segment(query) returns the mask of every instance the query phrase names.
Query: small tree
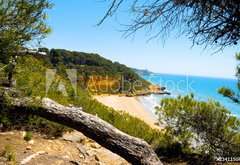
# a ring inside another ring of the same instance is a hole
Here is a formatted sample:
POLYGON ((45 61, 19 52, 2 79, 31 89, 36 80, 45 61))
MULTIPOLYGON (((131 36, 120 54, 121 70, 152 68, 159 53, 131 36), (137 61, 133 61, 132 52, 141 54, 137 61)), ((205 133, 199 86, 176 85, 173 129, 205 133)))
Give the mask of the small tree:
POLYGON ((0 0, 0 58, 1 62, 10 65, 7 67, 9 83, 11 87, 13 71, 16 65, 16 57, 18 53, 22 51, 24 47, 27 47, 37 42, 45 37, 51 31, 49 27, 44 23, 47 18, 46 14, 44 10, 51 8, 52 5, 46 0, 0 0))
POLYGON ((240 122, 237 118, 232 116, 230 112, 225 109, 220 103, 212 101, 206 102, 198 101, 194 100, 194 95, 182 97, 180 96, 176 99, 170 98, 166 98, 162 99, 159 107, 157 107, 157 113, 159 116, 159 120, 166 124, 166 133, 174 137, 177 142, 181 143, 182 147, 185 151, 192 152, 213 158, 215 156, 239 156, 240 152, 240 122))

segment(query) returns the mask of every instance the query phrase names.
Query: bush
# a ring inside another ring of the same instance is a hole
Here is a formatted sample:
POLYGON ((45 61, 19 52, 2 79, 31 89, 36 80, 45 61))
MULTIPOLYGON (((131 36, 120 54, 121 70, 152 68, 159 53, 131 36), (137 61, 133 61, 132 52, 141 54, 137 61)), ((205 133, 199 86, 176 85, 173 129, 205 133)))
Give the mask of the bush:
POLYGON ((25 141, 29 141, 32 140, 32 134, 30 132, 26 132, 25 136, 24 134, 24 139, 25 141))
POLYGON ((9 153, 8 156, 8 161, 15 161, 15 155, 13 153, 9 153))
POLYGON ((213 101, 206 102, 198 101, 194 100, 194 95, 182 97, 180 95, 177 99, 169 98, 165 98, 161 100, 160 106, 156 108, 159 116, 159 120, 166 125, 166 132, 177 142, 181 144, 181 148, 183 148, 183 151, 187 153, 194 153, 202 155, 207 158, 213 159, 215 157, 231 157, 240 155, 240 121, 236 117, 232 116, 230 112, 225 109, 220 103, 213 101))

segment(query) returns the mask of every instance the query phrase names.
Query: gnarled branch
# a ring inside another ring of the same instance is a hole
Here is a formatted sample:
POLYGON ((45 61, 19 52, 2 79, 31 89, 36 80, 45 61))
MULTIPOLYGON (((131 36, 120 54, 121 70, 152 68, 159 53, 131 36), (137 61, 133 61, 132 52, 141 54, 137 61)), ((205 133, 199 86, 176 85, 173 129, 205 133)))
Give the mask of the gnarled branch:
POLYGON ((23 98, 21 99, 14 99, 11 103, 11 108, 16 111, 20 112, 25 113, 36 115, 54 122, 62 124, 77 130, 81 132, 88 137, 94 140, 101 145, 124 158, 129 162, 133 164, 140 165, 140 164, 147 165, 160 165, 162 164, 158 157, 148 143, 138 138, 133 137, 122 132, 117 129, 108 123, 93 115, 83 112, 81 107, 66 107, 48 98, 42 99, 40 105, 33 104, 34 100, 27 98, 23 98))

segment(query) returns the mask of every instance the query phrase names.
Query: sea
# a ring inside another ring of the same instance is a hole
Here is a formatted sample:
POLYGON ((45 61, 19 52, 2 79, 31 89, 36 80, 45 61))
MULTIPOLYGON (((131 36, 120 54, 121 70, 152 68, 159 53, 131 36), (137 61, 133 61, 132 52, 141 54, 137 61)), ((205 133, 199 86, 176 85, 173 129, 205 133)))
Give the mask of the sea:
POLYGON ((163 74, 159 73, 151 76, 143 75, 141 77, 155 84, 165 87, 167 91, 171 93, 171 95, 158 95, 140 96, 140 100, 147 109, 157 118, 155 114, 155 107, 159 105, 161 99, 166 97, 175 98, 179 95, 184 96, 193 93, 196 100, 202 101, 206 101, 213 100, 219 102, 235 116, 240 119, 240 105, 235 103, 228 98, 224 97, 216 91, 222 87, 227 87, 239 93, 237 86, 238 79, 219 78, 205 77, 193 76, 183 75, 163 74))

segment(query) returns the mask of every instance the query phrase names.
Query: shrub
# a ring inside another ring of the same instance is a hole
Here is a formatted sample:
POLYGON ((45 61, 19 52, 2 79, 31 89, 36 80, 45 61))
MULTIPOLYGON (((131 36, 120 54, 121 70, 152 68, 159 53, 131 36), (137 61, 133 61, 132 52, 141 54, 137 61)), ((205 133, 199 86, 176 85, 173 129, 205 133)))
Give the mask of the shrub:
POLYGON ((15 155, 13 153, 9 153, 8 156, 7 160, 8 158, 8 161, 15 161, 15 155))
POLYGON ((166 131, 176 142, 180 143, 182 147, 184 152, 200 154, 211 159, 215 157, 226 157, 231 156, 231 157, 240 155, 240 121, 236 117, 232 116, 230 112, 225 109, 220 103, 213 101, 206 102, 194 100, 194 95, 182 97, 180 95, 177 99, 169 98, 164 98, 156 109, 159 116, 159 120, 166 125, 166 131))
POLYGON ((26 132, 25 136, 24 134, 24 139, 25 141, 29 141, 32 140, 32 134, 30 132, 26 132))

